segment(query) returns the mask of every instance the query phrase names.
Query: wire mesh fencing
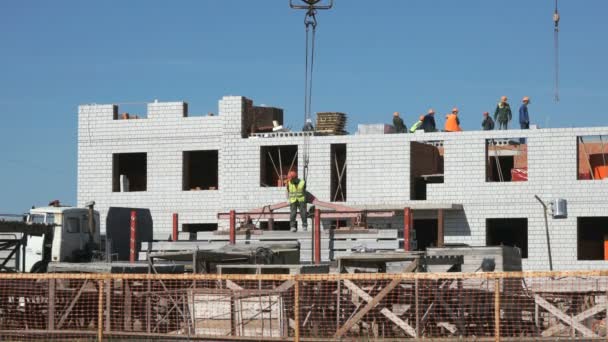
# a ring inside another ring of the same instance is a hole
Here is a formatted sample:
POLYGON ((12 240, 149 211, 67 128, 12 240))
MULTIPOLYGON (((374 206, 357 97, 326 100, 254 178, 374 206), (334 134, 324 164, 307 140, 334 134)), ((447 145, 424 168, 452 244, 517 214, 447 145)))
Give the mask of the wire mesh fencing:
POLYGON ((352 341, 399 341, 408 339, 497 341, 554 340, 607 340, 606 321, 608 309, 608 272, 590 271, 582 272, 444 273, 279 275, 157 275, 97 274, 0 274, 0 341, 157 341, 178 340, 352 341))

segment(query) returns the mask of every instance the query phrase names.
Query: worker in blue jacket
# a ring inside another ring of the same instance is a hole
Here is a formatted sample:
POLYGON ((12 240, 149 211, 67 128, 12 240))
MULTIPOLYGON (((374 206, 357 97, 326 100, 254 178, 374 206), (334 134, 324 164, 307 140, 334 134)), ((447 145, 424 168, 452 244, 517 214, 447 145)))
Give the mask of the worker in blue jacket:
POLYGON ((530 119, 529 121, 528 105, 530 101, 529 97, 525 96, 522 101, 523 103, 519 109, 519 120, 521 129, 529 129, 530 119))
POLYGON ((436 132, 436 125, 434 117, 435 112, 433 109, 429 109, 428 114, 424 117, 422 125, 422 129, 426 132, 436 132))

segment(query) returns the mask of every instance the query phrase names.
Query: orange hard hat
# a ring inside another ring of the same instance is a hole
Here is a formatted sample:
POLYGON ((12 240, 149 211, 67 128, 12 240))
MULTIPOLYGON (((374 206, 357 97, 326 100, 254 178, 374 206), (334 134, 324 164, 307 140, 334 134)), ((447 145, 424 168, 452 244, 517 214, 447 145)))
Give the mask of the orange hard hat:
POLYGON ((289 179, 292 179, 297 178, 297 172, 292 170, 293 171, 289 171, 288 176, 289 179))

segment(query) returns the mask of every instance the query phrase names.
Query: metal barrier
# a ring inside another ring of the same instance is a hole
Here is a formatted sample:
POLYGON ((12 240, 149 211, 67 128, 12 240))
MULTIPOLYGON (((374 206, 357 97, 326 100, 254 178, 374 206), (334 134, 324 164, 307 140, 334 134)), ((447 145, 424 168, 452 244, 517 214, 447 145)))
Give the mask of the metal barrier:
POLYGON ((56 340, 136 341, 141 340, 218 340, 313 341, 346 340, 400 341, 406 339, 501 341, 550 340, 607 340, 606 319, 608 311, 608 271, 581 271, 574 272, 446 273, 279 275, 176 275, 90 274, 0 274, 0 340, 56 340))

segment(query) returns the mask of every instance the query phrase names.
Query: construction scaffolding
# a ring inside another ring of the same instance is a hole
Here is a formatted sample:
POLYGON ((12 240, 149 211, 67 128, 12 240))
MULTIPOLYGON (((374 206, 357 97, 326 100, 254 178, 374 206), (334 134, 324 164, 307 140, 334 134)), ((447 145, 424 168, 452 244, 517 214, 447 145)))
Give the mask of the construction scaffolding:
MULTIPOLYGON (((559 339, 605 340, 608 305, 608 270, 571 272, 399 273, 244 275, 200 275, 84 274, 0 274, 0 339, 25 341, 34 340, 190 340, 256 340, 307 341, 353 339, 372 339, 376 341, 394 341, 408 339, 474 340, 479 341, 559 339)), ((417 264, 411 263, 404 272, 413 271, 417 264)))

